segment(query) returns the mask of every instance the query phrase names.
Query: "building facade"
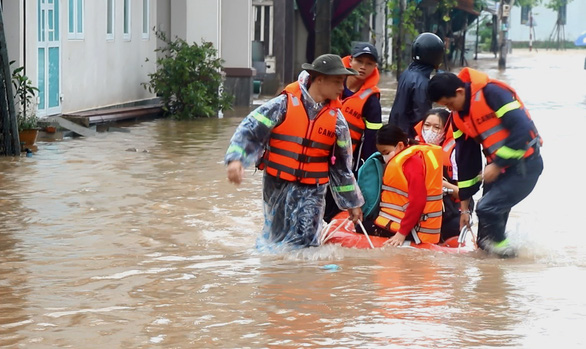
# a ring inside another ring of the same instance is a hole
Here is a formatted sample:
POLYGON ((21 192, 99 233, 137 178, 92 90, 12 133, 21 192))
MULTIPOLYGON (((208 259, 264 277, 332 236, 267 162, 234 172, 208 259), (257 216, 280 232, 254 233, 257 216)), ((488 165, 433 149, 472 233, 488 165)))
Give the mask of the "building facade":
POLYGON ((102 1, 84 0, 3 0, 2 8, 9 61, 15 61, 11 68, 23 66, 26 74, 39 89, 37 100, 37 114, 41 117, 126 104, 145 102, 154 98, 141 84, 149 81, 148 74, 155 71, 157 40, 153 28, 163 31, 169 38, 180 37, 189 42, 201 43, 203 39, 213 43, 224 62, 226 77, 225 89, 235 94, 237 104, 250 104, 252 96, 251 35, 252 0, 106 0, 102 1))

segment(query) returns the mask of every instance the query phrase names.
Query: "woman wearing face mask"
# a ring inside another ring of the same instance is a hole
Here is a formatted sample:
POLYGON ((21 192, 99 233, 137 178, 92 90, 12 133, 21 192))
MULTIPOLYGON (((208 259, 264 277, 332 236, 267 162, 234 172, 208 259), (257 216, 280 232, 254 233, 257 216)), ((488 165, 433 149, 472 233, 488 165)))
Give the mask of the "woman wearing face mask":
MULTIPOLYGON (((455 141, 453 135, 450 119, 450 112, 444 108, 433 108, 428 111, 421 122, 414 127, 417 134, 416 139, 426 143, 441 146, 443 151, 443 171, 444 209, 441 232, 441 240, 445 241, 451 237, 459 235, 460 206, 458 197, 459 193, 457 182, 457 168, 455 158, 455 141)), ((471 199, 469 210, 471 212, 474 205, 471 199)))
POLYGON ((440 231, 442 219, 442 151, 440 147, 429 144, 418 144, 412 140, 398 127, 392 124, 386 124, 377 132, 377 148, 381 154, 386 164, 384 171, 380 201, 380 210, 374 223, 380 235, 390 236, 387 245, 401 246, 408 236, 415 242, 439 243, 440 239, 440 231))

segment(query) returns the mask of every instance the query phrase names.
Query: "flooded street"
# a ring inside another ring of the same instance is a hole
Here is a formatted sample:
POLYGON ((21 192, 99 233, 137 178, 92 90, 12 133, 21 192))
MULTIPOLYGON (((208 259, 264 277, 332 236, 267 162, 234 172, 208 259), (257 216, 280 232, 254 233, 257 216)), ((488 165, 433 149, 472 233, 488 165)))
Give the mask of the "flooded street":
MULTIPOLYGON (((271 254, 255 250, 255 241, 262 227, 261 173, 248 168, 243 184, 237 188, 226 181, 223 159, 230 137, 246 111, 231 112, 222 119, 203 119, 184 123, 162 119, 131 125, 123 132, 100 133, 96 137, 37 143, 38 151, 33 157, 0 158, 0 348, 68 348, 269 348, 292 347, 349 348, 535 348, 540 347, 583 348, 586 343, 582 325, 586 319, 586 304, 581 280, 586 280, 586 234, 579 220, 582 214, 580 201, 586 194, 581 176, 584 170, 581 142, 586 125, 586 51, 517 51, 508 57, 506 71, 498 72, 496 59, 484 57, 470 64, 512 85, 523 99, 544 139, 543 154, 545 169, 533 193, 513 209, 508 225, 509 236, 520 249, 519 258, 502 260, 477 252, 466 256, 411 249, 353 250, 330 245, 287 253, 271 254)), ((388 117, 395 81, 389 74, 383 82, 383 117, 388 117)))

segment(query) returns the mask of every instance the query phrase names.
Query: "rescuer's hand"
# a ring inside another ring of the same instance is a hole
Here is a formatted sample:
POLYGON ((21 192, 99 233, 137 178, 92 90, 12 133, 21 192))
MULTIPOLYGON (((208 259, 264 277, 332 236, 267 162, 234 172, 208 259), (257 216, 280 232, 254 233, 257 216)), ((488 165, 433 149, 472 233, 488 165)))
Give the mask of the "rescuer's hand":
POLYGON ((352 220, 353 223, 357 223, 358 220, 362 221, 363 219, 363 215, 362 211, 360 207, 358 207, 349 209, 348 208, 349 218, 347 219, 352 220))
POLYGON ((486 183, 491 183, 495 181, 498 177, 500 174, 502 170, 503 169, 494 163, 491 163, 486 166, 484 170, 483 177, 483 181, 486 183))
POLYGON ((242 181, 244 173, 244 169, 242 164, 241 161, 231 161, 227 166, 227 177, 230 182, 239 185, 242 181))

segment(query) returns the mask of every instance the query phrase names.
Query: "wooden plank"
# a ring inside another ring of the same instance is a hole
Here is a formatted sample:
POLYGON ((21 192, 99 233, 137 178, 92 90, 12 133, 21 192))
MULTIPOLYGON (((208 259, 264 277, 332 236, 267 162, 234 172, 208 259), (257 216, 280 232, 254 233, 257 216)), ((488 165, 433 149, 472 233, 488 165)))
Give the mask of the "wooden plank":
POLYGON ((140 106, 121 108, 115 108, 63 114, 62 117, 66 119, 84 126, 88 127, 92 125, 122 121, 159 118, 163 116, 163 108, 159 105, 149 105, 147 106, 140 106))
POLYGON ((59 116, 52 116, 47 118, 47 120, 57 122, 60 126, 80 135, 87 137, 91 137, 96 135, 96 131, 92 129, 81 126, 75 123, 65 119, 59 116))

